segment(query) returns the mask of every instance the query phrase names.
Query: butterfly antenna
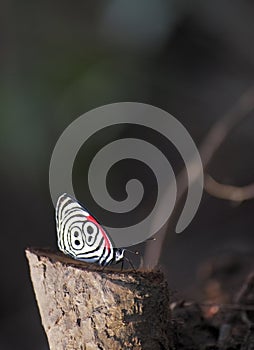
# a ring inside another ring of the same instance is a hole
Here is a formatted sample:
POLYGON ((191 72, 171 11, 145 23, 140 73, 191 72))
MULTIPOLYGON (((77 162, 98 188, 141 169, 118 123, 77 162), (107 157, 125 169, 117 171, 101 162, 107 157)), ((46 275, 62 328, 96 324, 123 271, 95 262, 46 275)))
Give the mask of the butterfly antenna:
POLYGON ((121 273, 123 271, 124 263, 124 259, 122 259, 121 266, 121 273))
POLYGON ((154 237, 150 238, 149 238, 145 241, 156 241, 156 238, 154 237))
POLYGON ((137 251, 132 251, 127 249, 123 249, 126 251, 136 255, 139 255, 139 252, 137 251))

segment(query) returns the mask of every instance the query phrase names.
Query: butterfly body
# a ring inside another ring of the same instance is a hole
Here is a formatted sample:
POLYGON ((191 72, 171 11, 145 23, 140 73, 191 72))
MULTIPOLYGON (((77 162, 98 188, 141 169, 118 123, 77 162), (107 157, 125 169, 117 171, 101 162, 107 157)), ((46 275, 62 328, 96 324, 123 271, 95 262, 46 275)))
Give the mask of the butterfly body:
POLYGON ((124 257, 124 249, 114 247, 107 233, 92 215, 75 200, 66 194, 62 194, 58 199, 56 207, 56 223, 58 242, 58 246, 61 251, 75 259, 97 264, 101 266, 106 266, 123 261, 124 257))

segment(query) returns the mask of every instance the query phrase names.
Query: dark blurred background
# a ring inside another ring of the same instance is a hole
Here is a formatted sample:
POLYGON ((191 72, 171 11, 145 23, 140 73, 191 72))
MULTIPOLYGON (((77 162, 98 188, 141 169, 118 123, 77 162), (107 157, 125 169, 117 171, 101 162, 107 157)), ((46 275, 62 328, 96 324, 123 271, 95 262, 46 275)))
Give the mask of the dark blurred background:
MULTIPOLYGON (((0 348, 5 350, 28 349, 44 350, 48 348, 47 341, 42 329, 23 250, 28 246, 48 246, 56 248, 54 213, 48 186, 48 171, 50 159, 55 143, 65 128, 80 115, 96 107, 109 103, 123 101, 138 101, 158 106, 175 116, 187 129, 198 146, 215 122, 221 119, 247 89, 253 84, 254 70, 254 3, 248 0, 239 1, 217 0, 213 1, 151 0, 129 1, 125 0, 60 2, 38 1, 12 1, 2 0, 0 8, 0 60, 1 64, 0 101, 1 118, 0 124, 2 156, 1 239, 0 348)), ((200 268, 212 259, 219 260, 221 256, 238 257, 240 269, 247 256, 252 261, 254 246, 254 201, 250 200, 237 204, 204 194, 199 211, 189 227, 179 236, 170 231, 159 260, 171 287, 180 295, 186 298, 198 298, 200 268)), ((222 183, 241 186, 251 183, 254 177, 253 155, 254 151, 254 113, 250 113, 228 136, 210 163, 208 169, 209 173, 222 183)), ((79 156, 78 177, 85 176, 86 171, 79 156)), ((176 169, 180 169, 184 164, 176 162, 176 169)))

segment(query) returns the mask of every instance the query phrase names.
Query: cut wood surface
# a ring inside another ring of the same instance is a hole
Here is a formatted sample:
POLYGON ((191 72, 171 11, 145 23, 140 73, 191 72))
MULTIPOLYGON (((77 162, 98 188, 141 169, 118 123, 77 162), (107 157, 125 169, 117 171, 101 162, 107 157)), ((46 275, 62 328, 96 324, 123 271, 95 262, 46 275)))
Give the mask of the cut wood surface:
POLYGON ((157 271, 148 271, 120 270, 109 268, 103 269, 97 266, 73 260, 60 253, 54 253, 44 249, 29 249, 25 250, 30 268, 31 277, 43 325, 48 338, 50 350, 86 350, 104 349, 114 350, 127 349, 166 350, 171 349, 171 341, 172 337, 168 287, 162 273, 157 271))

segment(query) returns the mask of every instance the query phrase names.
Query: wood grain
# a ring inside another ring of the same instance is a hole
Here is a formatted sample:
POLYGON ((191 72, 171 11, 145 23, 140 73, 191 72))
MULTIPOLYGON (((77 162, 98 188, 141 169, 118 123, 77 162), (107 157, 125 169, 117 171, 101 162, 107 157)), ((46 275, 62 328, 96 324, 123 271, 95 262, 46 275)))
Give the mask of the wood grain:
POLYGON ((59 253, 55 253, 45 249, 28 248, 26 254, 30 268, 31 277, 43 325, 48 338, 50 350, 61 350, 130 349, 163 350, 171 349, 171 317, 169 305, 169 294, 167 284, 162 273, 157 271, 140 271, 126 270, 122 271, 110 268, 102 269, 93 265, 73 260, 59 253))

